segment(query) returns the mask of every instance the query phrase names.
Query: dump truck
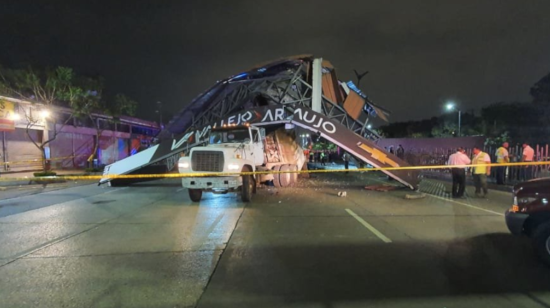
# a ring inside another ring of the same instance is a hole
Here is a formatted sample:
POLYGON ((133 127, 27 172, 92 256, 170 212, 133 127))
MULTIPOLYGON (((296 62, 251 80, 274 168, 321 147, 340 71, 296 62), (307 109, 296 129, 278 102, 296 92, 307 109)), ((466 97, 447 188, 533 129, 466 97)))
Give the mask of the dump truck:
POLYGON ((294 184, 298 177, 297 170, 301 170, 306 162, 303 150, 297 142, 294 131, 281 128, 273 131, 266 135, 266 128, 250 125, 226 125, 216 128, 212 128, 208 137, 208 143, 204 146, 193 147, 187 156, 181 157, 178 162, 178 171, 191 176, 182 177, 182 186, 188 189, 190 199, 195 202, 201 201, 203 192, 222 194, 230 192, 240 192, 242 201, 249 202, 258 185, 262 183, 267 184, 272 184, 277 187, 286 187, 294 184), (264 171, 265 173, 253 175, 248 174, 240 175, 241 172, 253 172, 255 171, 264 171), (197 176, 193 176, 194 172, 197 176))

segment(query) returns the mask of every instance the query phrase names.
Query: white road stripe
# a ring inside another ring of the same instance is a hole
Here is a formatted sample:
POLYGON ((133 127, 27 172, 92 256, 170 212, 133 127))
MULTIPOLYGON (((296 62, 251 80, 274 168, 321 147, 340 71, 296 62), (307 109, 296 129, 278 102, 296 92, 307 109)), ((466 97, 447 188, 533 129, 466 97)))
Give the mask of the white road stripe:
POLYGON ((178 192, 179 192, 187 188, 181 188, 175 191, 178 192))
POLYGON ((490 210, 475 206, 465 203, 460 202, 455 200, 443 198, 440 197, 435 195, 429 195, 432 197, 446 201, 451 202, 468 207, 482 211, 483 211, 501 216, 504 216, 504 214, 490 210))
POLYGON ((126 189, 130 188, 128 187, 124 187, 120 188, 108 191, 100 194, 94 195, 95 196, 99 195, 112 193, 115 192, 126 189))
POLYGON ((375 228, 349 209, 346 209, 346 212, 356 219, 360 223, 368 229, 385 243, 389 243, 393 242, 387 237, 375 228))

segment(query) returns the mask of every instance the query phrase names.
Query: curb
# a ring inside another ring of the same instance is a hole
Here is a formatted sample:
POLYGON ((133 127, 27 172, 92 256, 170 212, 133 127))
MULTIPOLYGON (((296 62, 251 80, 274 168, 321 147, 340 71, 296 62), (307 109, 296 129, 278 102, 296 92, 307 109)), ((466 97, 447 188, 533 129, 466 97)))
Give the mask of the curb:
MULTIPOLYGON (((2 180, 5 179, 9 179, 9 177, 4 177, 0 182, 0 188, 3 187, 23 186, 26 185, 42 185, 51 184, 64 183, 68 181, 62 178, 58 179, 46 179, 42 180, 36 177, 31 177, 25 176, 26 180, 16 180, 12 181, 8 180, 2 180)), ((66 176, 71 176, 90 175, 87 173, 82 173, 80 174, 62 174, 57 176, 61 176, 59 177, 66 176)))

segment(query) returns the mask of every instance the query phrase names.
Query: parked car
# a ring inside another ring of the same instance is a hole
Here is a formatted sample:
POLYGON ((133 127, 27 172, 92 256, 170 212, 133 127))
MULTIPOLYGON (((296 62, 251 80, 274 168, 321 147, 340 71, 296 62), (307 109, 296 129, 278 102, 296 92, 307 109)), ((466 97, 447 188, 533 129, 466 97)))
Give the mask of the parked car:
POLYGON ((506 211, 505 217, 508 228, 513 235, 527 235, 533 239, 534 247, 537 254, 546 264, 550 265, 550 207, 549 203, 550 197, 550 178, 538 179, 516 184, 513 189, 513 203, 512 208, 506 211))

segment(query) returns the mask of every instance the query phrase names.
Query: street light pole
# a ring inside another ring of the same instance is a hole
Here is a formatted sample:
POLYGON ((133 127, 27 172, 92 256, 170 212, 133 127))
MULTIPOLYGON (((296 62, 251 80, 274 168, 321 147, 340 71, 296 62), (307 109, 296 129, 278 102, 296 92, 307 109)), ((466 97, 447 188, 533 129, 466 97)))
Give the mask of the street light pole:
POLYGON ((461 110, 457 108, 455 104, 451 102, 450 102, 446 104, 446 109, 450 111, 454 110, 458 111, 458 132, 457 136, 460 137, 461 135, 461 110))
POLYGON ((459 108, 458 113, 458 137, 461 137, 461 111, 459 108))

